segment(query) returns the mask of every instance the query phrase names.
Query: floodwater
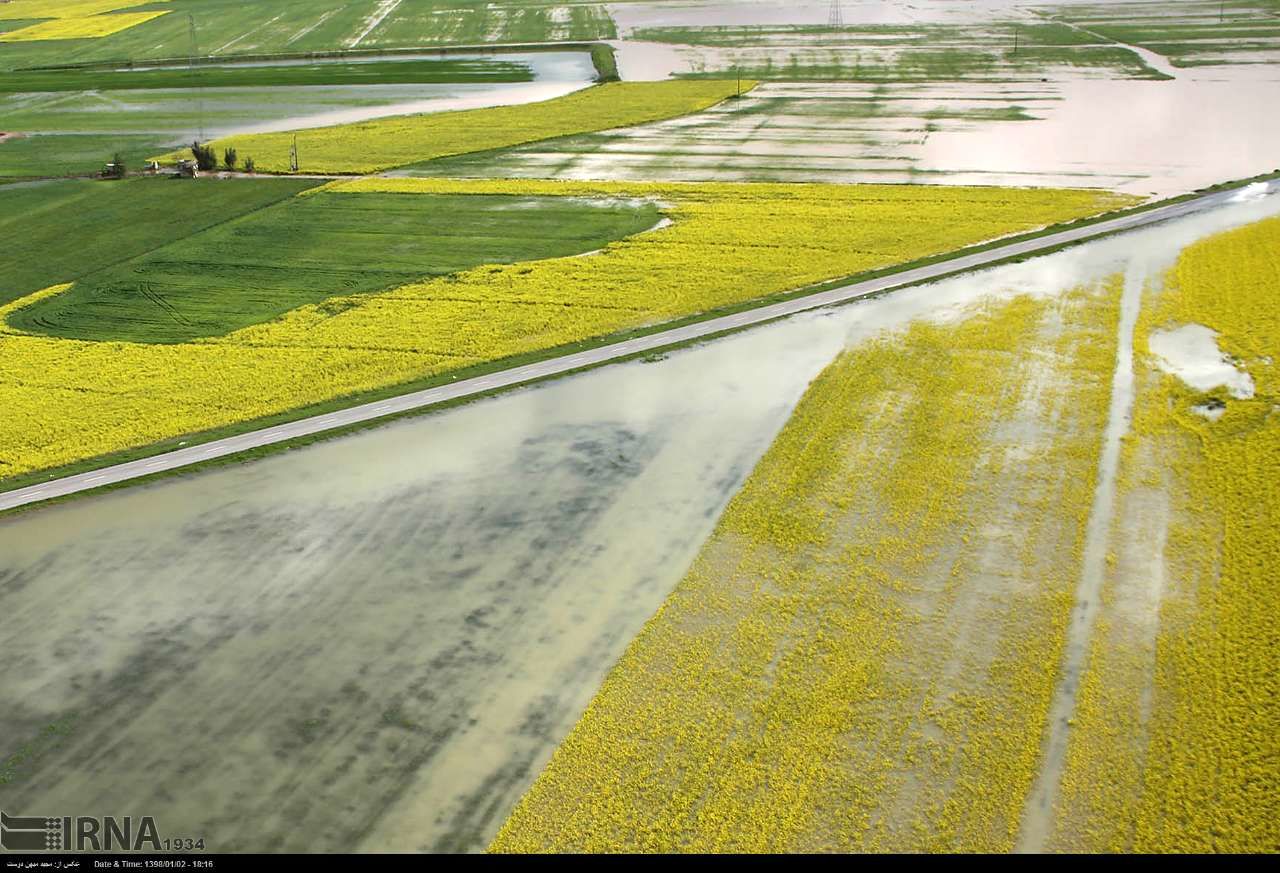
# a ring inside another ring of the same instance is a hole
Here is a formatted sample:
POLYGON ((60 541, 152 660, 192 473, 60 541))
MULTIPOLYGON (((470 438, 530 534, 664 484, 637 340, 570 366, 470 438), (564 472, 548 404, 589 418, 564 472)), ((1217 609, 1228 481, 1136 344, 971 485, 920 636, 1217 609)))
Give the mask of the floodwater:
POLYGON ((574 81, 540 82, 497 84, 426 84, 410 86, 414 97, 410 99, 395 98, 393 89, 402 93, 410 89, 405 86, 385 86, 381 85, 343 86, 360 89, 359 96, 365 100, 381 96, 377 89, 389 89, 387 101, 376 104, 295 115, 249 125, 235 125, 223 128, 211 128, 213 137, 276 132, 353 123, 385 117, 505 106, 539 102, 563 96, 591 85, 592 79, 574 81))
MULTIPOLYGON (((212 139, 235 134, 274 132, 355 122, 391 116, 527 103, 556 98, 591 85, 596 74, 588 52, 529 52, 504 54, 448 56, 457 59, 491 59, 529 66, 534 81, 517 83, 310 85, 285 89, 264 87, 221 87, 190 89, 149 89, 0 95, 0 129, 29 132, 102 134, 153 133, 172 136, 172 144, 180 145, 199 135, 212 139)), ((391 64, 408 59, 403 56, 390 56, 366 61, 391 64)), ((425 52, 423 58, 439 57, 425 52)))
MULTIPOLYGON (((691 2, 687 0, 656 0, 656 2, 632 2, 608 5, 609 11, 617 26, 619 35, 624 38, 635 30, 651 27, 766 26, 824 26, 829 24, 831 0, 739 0, 735 2, 691 2)), ((893 3, 882 0, 841 0, 841 15, 844 25, 896 25, 981 22, 1011 12, 1020 5, 1016 0, 968 0, 960 4, 952 0, 899 0, 893 3)))
POLYGON ((0 522, 0 642, 13 669, 0 682, 0 760, 22 749, 50 724, 74 723, 67 745, 19 768, 20 779, 0 789, 4 809, 137 810, 174 835, 205 836, 213 850, 476 849, 483 844, 593 692, 604 672, 668 592, 811 378, 841 345, 838 326, 821 321, 803 335, 768 331, 650 363, 619 367, 271 459, 0 522))
POLYGON ((1077 80, 1055 83, 1060 100, 1047 105, 1039 121, 991 122, 965 130, 944 130, 932 136, 923 144, 916 169, 957 173, 946 182, 1000 184, 1000 178, 1023 178, 1022 184, 1037 184, 1034 175, 1052 176, 1054 184, 1114 182, 1109 187, 1130 193, 1169 195, 1271 171, 1280 166, 1274 144, 1280 141, 1280 115, 1262 110, 1280 94, 1280 67, 1200 68, 1173 81, 1077 80))
MULTIPOLYGON (((1274 144, 1280 140, 1280 114, 1267 110, 1280 92, 1280 64, 1257 63, 1181 68, 1149 49, 1126 45, 1145 65, 1174 78, 1164 81, 1123 78, 1110 69, 1048 65, 1040 72, 1000 68, 964 82, 886 84, 851 81, 831 83, 775 82, 761 86, 745 99, 694 117, 586 139, 575 154, 575 141, 555 144, 554 151, 523 150, 499 169, 519 175, 545 175, 548 167, 569 178, 805 181, 1097 187, 1143 195, 1167 196, 1270 171, 1280 166, 1274 144), (1031 119, 936 118, 935 113, 964 107, 977 100, 993 108, 1022 108, 1031 119), (1030 104, 1008 95, 1018 88, 1042 92, 1030 104), (860 111, 872 99, 886 109, 870 118, 860 111)), ((828 35, 816 34, 813 48, 804 48, 804 35, 738 48, 644 42, 644 28, 749 25, 824 26, 831 6, 825 2, 742 2, 736 3, 632 2, 609 7, 619 25, 618 64, 624 79, 655 79, 719 69, 728 77, 742 58, 749 64, 770 56, 782 70, 794 56, 821 64, 876 57, 881 50, 864 37, 833 47, 828 35)), ((968 3, 922 0, 918 2, 843 2, 845 25, 921 25, 1044 21, 1030 6, 1008 0, 968 3)), ((896 48, 884 49, 888 66, 896 48)))
POLYGON ((1252 377, 1233 362, 1218 346, 1216 331, 1199 324, 1186 324, 1171 329, 1153 331, 1149 337, 1149 347, 1161 369, 1176 376, 1196 391, 1207 392, 1223 387, 1235 399, 1249 399, 1254 396, 1255 386, 1252 377))
POLYGON ((643 362, 615 366, 252 462, 0 519, 0 643, 7 659, 0 683, 0 807, 30 815, 154 815, 163 836, 205 838, 210 850, 475 850, 484 846, 585 706, 605 673, 685 571, 726 503, 778 431, 809 382, 840 349, 921 318, 958 319, 980 301, 1022 293, 1048 295, 1125 270, 1135 257, 1156 268, 1203 234, 1280 212, 1280 196, 1265 196, 1157 228, 779 323, 643 362))
MULTIPOLYGON (((475 83, 396 85, 308 86, 289 89, 303 100, 308 99, 310 88, 317 95, 358 97, 363 105, 324 109, 314 106, 287 116, 248 124, 236 123, 211 126, 211 137, 277 132, 352 123, 386 117, 524 104, 553 99, 587 87, 594 82, 596 72, 588 52, 532 52, 490 55, 446 55, 447 60, 496 60, 527 65, 533 73, 533 81, 518 83, 475 83)), ((358 62, 392 63, 414 59, 436 59, 439 55, 425 54, 364 59, 358 62)), ((219 92, 217 88, 202 90, 206 94, 219 92)))
MULTIPOLYGON (((230 60, 200 63, 199 69, 292 67, 297 66, 321 66, 327 64, 384 64, 415 61, 488 61, 514 64, 529 67, 538 81, 568 81, 594 76, 594 67, 587 52, 580 51, 498 52, 454 52, 446 48, 438 51, 398 52, 391 54, 359 55, 341 55, 330 57, 249 60, 230 60)), ((111 72, 124 76, 151 70, 188 70, 189 65, 164 65, 120 68, 111 72)))
MULTIPOLYGON (((1185 70, 1173 81, 1070 77, 1031 83, 929 83, 899 84, 774 82, 761 85, 743 98, 686 118, 514 149, 485 159, 476 172, 589 179, 867 182, 1103 188, 1141 195, 1167 196, 1280 168, 1274 144, 1280 141, 1280 113, 1263 111, 1280 91, 1280 66, 1242 66, 1185 70), (1021 110, 1022 120, 982 117, 982 110, 1021 110)), ((631 72, 661 72, 664 62, 681 57, 679 47, 655 46, 657 53, 632 56, 631 72)))
MULTIPOLYGON (((661 79, 682 72, 690 72, 707 59, 725 69, 731 69, 736 52, 644 41, 644 30, 654 28, 760 27, 765 28, 824 28, 830 23, 831 3, 827 0, 740 0, 736 2, 690 2, 686 0, 660 0, 609 5, 609 11, 617 26, 618 40, 612 43, 618 53, 618 67, 623 79, 661 79)), ((841 0, 840 20, 845 27, 893 27, 996 24, 1033 16, 1027 4, 1013 0, 887 0, 841 0)), ((856 48, 863 51, 873 47, 874 35, 858 34, 856 48)), ((832 55, 825 38, 818 52, 825 60, 832 55)), ((1164 65, 1164 60, 1156 56, 1158 64, 1164 65)), ((1144 50, 1134 49, 1142 57, 1144 50)))

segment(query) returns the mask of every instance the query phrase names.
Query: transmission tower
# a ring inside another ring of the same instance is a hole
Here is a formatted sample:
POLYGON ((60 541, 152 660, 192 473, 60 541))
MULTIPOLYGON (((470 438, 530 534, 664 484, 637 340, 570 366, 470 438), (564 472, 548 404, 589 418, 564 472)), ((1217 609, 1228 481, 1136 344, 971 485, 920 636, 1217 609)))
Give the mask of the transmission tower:
POLYGON ((829 28, 834 29, 842 29, 844 25, 841 0, 831 0, 828 23, 829 28))
POLYGON ((199 55, 196 26, 193 15, 188 13, 189 27, 190 48, 189 65, 189 72, 196 98, 199 130, 199 141, 203 142, 205 138, 205 125, 203 105, 203 99, 196 76, 196 67, 199 55))

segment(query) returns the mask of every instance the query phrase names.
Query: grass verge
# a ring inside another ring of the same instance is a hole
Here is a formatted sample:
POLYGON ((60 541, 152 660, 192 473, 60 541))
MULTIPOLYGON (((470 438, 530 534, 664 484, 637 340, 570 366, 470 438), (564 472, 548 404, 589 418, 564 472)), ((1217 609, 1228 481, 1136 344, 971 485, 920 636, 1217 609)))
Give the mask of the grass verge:
POLYGON ((616 53, 612 46, 605 44, 592 45, 591 52, 591 58, 597 73, 597 81, 603 83, 621 81, 616 60, 616 53))

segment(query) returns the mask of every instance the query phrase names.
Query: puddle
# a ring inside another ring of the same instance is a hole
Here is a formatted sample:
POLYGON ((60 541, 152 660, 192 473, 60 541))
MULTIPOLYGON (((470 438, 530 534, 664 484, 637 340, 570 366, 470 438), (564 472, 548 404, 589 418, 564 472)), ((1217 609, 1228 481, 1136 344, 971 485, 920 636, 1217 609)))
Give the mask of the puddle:
POLYGON ((1192 411, 1212 422, 1216 422, 1222 418, 1226 411, 1226 407, 1224 403, 1220 401, 1211 401, 1207 403, 1193 406, 1192 411))
POLYGON ((1242 203, 1253 202, 1267 196, 1272 191, 1273 183, 1267 182, 1255 182, 1244 187, 1230 199, 1234 203, 1242 203))
POLYGON ((1189 324, 1170 330, 1153 331, 1149 338, 1149 346, 1161 370, 1176 376, 1191 388, 1205 393, 1216 388, 1225 388, 1231 396, 1237 399, 1251 399, 1254 395, 1254 382, 1249 374, 1237 368, 1219 348, 1217 342, 1218 333, 1203 325, 1189 324))

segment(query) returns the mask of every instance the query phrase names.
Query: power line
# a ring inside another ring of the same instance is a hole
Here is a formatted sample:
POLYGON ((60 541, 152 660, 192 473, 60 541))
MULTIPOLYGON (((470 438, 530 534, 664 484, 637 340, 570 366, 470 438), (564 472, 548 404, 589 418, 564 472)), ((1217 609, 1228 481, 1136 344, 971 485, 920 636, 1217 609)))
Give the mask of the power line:
POLYGON ((842 29, 844 25, 842 6, 841 0, 831 0, 828 22, 829 29, 842 29))
POLYGON ((198 141, 203 142, 205 138, 205 124, 202 93, 200 90, 199 83, 196 79, 196 66, 199 53, 195 20, 193 15, 188 13, 190 45, 189 71, 196 97, 199 129, 198 141))

